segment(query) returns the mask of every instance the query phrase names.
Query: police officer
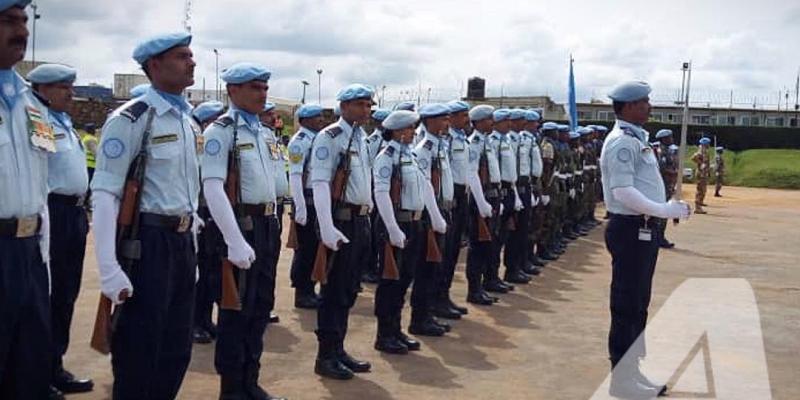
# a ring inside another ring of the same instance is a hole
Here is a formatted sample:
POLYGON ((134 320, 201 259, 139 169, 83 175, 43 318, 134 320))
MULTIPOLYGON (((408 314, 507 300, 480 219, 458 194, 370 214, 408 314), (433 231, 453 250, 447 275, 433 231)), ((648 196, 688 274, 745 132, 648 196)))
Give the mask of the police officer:
POLYGON ((597 194, 596 191, 597 171, 598 161, 594 138, 598 130, 594 124, 586 127, 587 128, 581 136, 581 145, 584 150, 584 167, 583 171, 584 177, 584 197, 583 201, 584 217, 582 223, 588 231, 599 224, 594 215, 595 206, 597 194))
POLYGON ((479 305, 491 305, 499 299, 485 292, 483 279, 485 272, 493 261, 494 242, 497 238, 496 225, 500 207, 500 190, 501 176, 496 151, 489 143, 489 136, 492 132, 494 123, 493 118, 494 107, 487 105, 477 105, 468 112, 474 130, 469 139, 469 158, 466 178, 470 193, 470 216, 471 222, 467 224, 469 240, 466 267, 468 286, 467 302, 479 305), (483 239, 480 234, 482 229, 485 229, 483 239))
MULTIPOLYGON (((380 224, 377 223, 380 217, 377 210, 373 209, 370 217, 372 229, 372 243, 367 262, 365 264, 365 271, 363 271, 361 281, 367 283, 379 283, 380 279, 379 273, 380 268, 379 261, 379 255, 382 249, 379 242, 380 238, 379 232, 380 224)), ((383 138, 383 128, 381 125, 382 121, 389 115, 390 111, 383 109, 375 109, 371 114, 371 120, 374 125, 374 130, 366 139, 370 161, 375 159, 384 146, 386 142, 383 138)))
POLYGON ((608 345, 613 372, 610 392, 612 396, 628 398, 650 398, 665 394, 666 387, 649 381, 638 369, 639 358, 645 355, 644 340, 634 343, 645 328, 653 275, 659 250, 657 222, 659 218, 687 218, 691 211, 686 203, 675 201, 664 202, 665 193, 654 152, 647 142, 649 134, 641 127, 648 120, 651 108, 649 101, 650 86, 643 82, 627 82, 616 87, 610 93, 617 121, 605 141, 601 161, 605 204, 611 214, 605 235, 606 245, 612 257, 611 310, 611 326, 608 345))
MULTIPOLYGON (((193 337, 193 343, 207 344, 212 342, 216 336, 216 327, 212 321, 213 303, 218 301, 221 287, 220 264, 223 253, 221 248, 222 240, 219 231, 210 215, 207 205, 202 195, 199 200, 198 215, 202 220, 204 228, 198 235, 198 281, 196 285, 193 337)), ((209 101, 199 104, 192 112, 192 117, 198 125, 203 130, 221 115, 224 111, 224 105, 217 101, 209 101)), ((202 149, 203 140, 199 143, 202 149)))
POLYGON ((369 372, 371 364, 354 358, 345 351, 344 344, 348 327, 349 312, 357 297, 363 265, 370 248, 371 238, 369 214, 373 206, 371 184, 371 165, 365 141, 366 135, 360 125, 365 123, 369 117, 374 90, 362 84, 353 84, 342 89, 336 96, 340 106, 341 118, 321 131, 314 140, 310 165, 310 177, 322 244, 328 249, 329 265, 326 281, 322 283, 320 304, 317 311, 317 337, 319 345, 315 369, 316 374, 335 379, 351 379, 354 373, 369 372), (333 186, 335 176, 340 167, 348 167, 349 171, 341 197, 334 204, 332 194, 340 189, 333 186))
MULTIPOLYGON (((425 177, 432 185, 438 212, 434 212, 431 207, 425 215, 423 223, 426 229, 432 229, 435 233, 436 242, 441 250, 447 223, 450 217, 454 193, 453 180, 445 137, 448 135, 450 110, 447 105, 439 103, 429 103, 419 108, 420 122, 417 133, 418 142, 412 151, 425 177), (434 179, 434 174, 438 175, 438 179, 434 179)), ((434 299, 435 282, 441 262, 428 262, 426 257, 421 257, 417 265, 414 275, 415 279, 411 297, 412 314, 409 332, 416 335, 431 336, 443 336, 449 329, 449 325, 436 320, 433 316, 431 307, 434 299)), ((423 247, 427 256, 432 251, 428 246, 433 244, 426 240, 423 247)))
POLYGON ((511 283, 528 284, 532 278, 523 271, 527 270, 532 273, 534 272, 527 268, 528 232, 530 225, 531 190, 530 185, 530 156, 531 144, 528 136, 523 138, 522 132, 524 131, 526 120, 526 110, 518 109, 511 109, 509 117, 510 130, 506 136, 510 141, 514 155, 514 169, 516 176, 515 187, 520 203, 515 207, 514 224, 514 231, 509 233, 504 254, 504 262, 506 266, 504 281, 511 283))
POLYGON ((75 393, 91 391, 93 387, 92 381, 87 379, 77 379, 63 368, 63 357, 69 345, 69 332, 75 304, 80 288, 88 227, 88 221, 84 202, 88 187, 88 176, 85 155, 79 138, 66 111, 72 99, 72 86, 76 76, 75 69, 61 64, 46 64, 36 67, 26 77, 32 84, 34 93, 48 108, 48 115, 55 134, 56 152, 48 154, 48 186, 51 192, 48 197, 51 238, 50 246, 51 296, 51 319, 54 349, 53 358, 53 386, 64 393, 75 393))
POLYGON ((0 1, 0 17, 4 21, 0 26, 0 83, 4 89, 0 94, 0 189, 0 295, 0 315, 4 316, 0 329, 0 398, 17 399, 47 399, 52 377, 51 309, 48 288, 48 229, 49 221, 47 209, 48 181, 48 154, 56 152, 56 145, 47 110, 12 67, 24 57, 28 37, 26 8, 30 1, 0 1))
MULTIPOLYGON (((272 171, 275 180, 276 200, 276 216, 278 223, 279 239, 283 228, 283 215, 286 203, 291 204, 291 201, 288 178, 288 156, 283 150, 281 145, 275 132, 277 129, 273 127, 275 121, 282 120, 276 113, 276 105, 271 102, 266 102, 263 110, 259 115, 260 120, 264 129, 264 134, 269 150, 269 155, 274 167, 272 171)), ((270 323, 279 323, 279 317, 274 310, 270 310, 270 323)), ((273 268, 277 268, 278 258, 272 260, 275 265, 273 268)), ((280 241, 278 238, 278 249, 280 252, 280 241)))
POLYGON ((378 322, 377 336, 374 346, 376 350, 392 354, 406 354, 420 349, 420 344, 403 333, 401 327, 401 318, 405 294, 413 279, 424 250, 426 237, 422 221, 425 204, 432 213, 439 213, 433 194, 433 190, 408 146, 413 141, 415 124, 419 121, 419 115, 412 111, 399 110, 391 113, 382 123, 386 145, 377 158, 373 167, 375 201, 381 217, 380 225, 382 278, 375 292, 375 312, 378 322), (387 265, 390 261, 396 264, 397 276, 393 276, 387 265), (388 255, 384 249, 387 244, 393 247, 392 259, 387 259, 388 255), (391 185, 400 185, 396 189, 391 185))
POLYGON ((537 254, 540 259, 547 261, 556 260, 559 256, 560 243, 557 243, 558 215, 555 200, 559 197, 561 190, 561 184, 557 146, 558 124, 551 122, 545 122, 542 126, 541 153, 543 166, 541 179, 542 193, 541 203, 545 209, 542 232, 537 243, 537 254))
POLYGON ((315 292, 315 284, 311 278, 315 255, 319 242, 316 230, 316 210, 314 206, 309 171, 310 154, 313 142, 319 131, 325 124, 322 114, 322 109, 319 105, 307 104, 300 107, 295 113, 300 126, 298 131, 292 138, 289 144, 290 173, 289 179, 294 205, 292 218, 296 228, 297 244, 292 261, 290 274, 292 285, 295 289, 295 297, 294 304, 296 308, 315 309, 319 306, 319 298, 315 292))
MULTIPOLYGON (((656 137, 660 144, 660 157, 658 158, 660 171, 665 188, 665 199, 668 200, 672 198, 676 189, 677 179, 679 179, 677 146, 674 145, 673 132, 668 129, 662 129, 657 132, 656 137)), ((661 226, 660 245, 661 248, 673 248, 674 244, 666 239, 665 232, 668 221, 664 220, 661 226)))
POLYGON ((95 250, 102 293, 116 304, 121 304, 111 346, 114 380, 112 397, 119 399, 173 398, 177 395, 191 356, 196 257, 191 229, 198 204, 199 184, 199 155, 197 149, 201 136, 200 129, 190 116, 191 106, 181 94, 185 88, 192 85, 195 64, 189 47, 192 37, 185 32, 155 36, 140 43, 132 55, 153 84, 145 94, 126 103, 111 114, 103 127, 97 170, 91 185, 93 196, 93 228, 95 232, 95 250), (117 217, 130 164, 140 150, 146 153, 146 170, 141 189, 139 228, 140 254, 121 252, 125 258, 137 260, 129 271, 124 271, 118 262, 116 243, 117 217))
POLYGON ((700 214, 704 214, 708 213, 702 207, 708 205, 704 203, 710 171, 708 152, 708 148, 711 141, 708 137, 704 137, 699 140, 699 146, 696 152, 692 157, 692 161, 696 163, 696 170, 695 174, 697 181, 697 186, 695 200, 695 213, 700 214))
POLYGON ((263 111, 271 73, 263 66, 251 63, 238 63, 225 70, 221 77, 225 82, 231 105, 230 109, 212 124, 204 134, 206 143, 202 167, 204 195, 210 212, 218 227, 227 246, 227 257, 239 270, 237 274, 246 274, 246 287, 243 294, 241 311, 221 309, 219 313, 218 337, 215 355, 215 366, 221 377, 220 399, 275 399, 258 385, 264 333, 269 321, 269 312, 273 309, 276 270, 275 263, 279 255, 280 236, 279 225, 276 215, 276 193, 274 175, 275 163, 258 114, 263 111), (223 186, 228 176, 229 156, 238 152, 240 169, 239 174, 240 196, 236 215, 223 186))
POLYGON ((449 136, 445 137, 447 145, 453 183, 453 206, 451 211, 449 227, 446 234, 443 252, 443 260, 436 277, 432 307, 435 315, 442 318, 459 319, 461 315, 467 315, 467 309, 454 303, 449 295, 462 244, 462 238, 465 232, 469 210, 467 200, 466 181, 469 152, 468 138, 465 130, 469 122, 469 104, 462 101, 452 101, 446 104, 450 110, 450 119, 449 136))
POLYGON ((534 245, 537 239, 541 221, 541 211, 539 211, 541 192, 539 180, 542 173, 542 159, 536 135, 539 127, 540 116, 536 111, 526 110, 524 114, 524 120, 520 136, 520 143, 518 152, 519 174, 518 187, 527 189, 528 196, 519 195, 525 208, 519 213, 525 217, 520 217, 521 223, 525 228, 519 231, 525 232, 524 238, 519 238, 522 257, 520 264, 521 271, 530 275, 539 275, 544 264, 536 255, 534 251, 534 245))

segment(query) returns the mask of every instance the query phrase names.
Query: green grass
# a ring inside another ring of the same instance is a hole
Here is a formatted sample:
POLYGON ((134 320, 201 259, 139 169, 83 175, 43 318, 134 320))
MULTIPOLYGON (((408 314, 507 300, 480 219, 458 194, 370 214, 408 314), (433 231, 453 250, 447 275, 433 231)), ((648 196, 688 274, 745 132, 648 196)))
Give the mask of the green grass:
MULTIPOLYGON (((725 179, 725 185, 737 186, 790 189, 800 189, 800 150, 782 149, 758 149, 739 152, 725 151, 723 156, 725 161, 726 170, 725 179)), ((695 165, 690 159, 696 150, 696 146, 689 146, 686 152, 685 166, 694 169, 695 165)), ((713 184, 715 178, 712 170, 709 184, 713 184)), ((713 153, 710 160, 713 166, 713 153)))

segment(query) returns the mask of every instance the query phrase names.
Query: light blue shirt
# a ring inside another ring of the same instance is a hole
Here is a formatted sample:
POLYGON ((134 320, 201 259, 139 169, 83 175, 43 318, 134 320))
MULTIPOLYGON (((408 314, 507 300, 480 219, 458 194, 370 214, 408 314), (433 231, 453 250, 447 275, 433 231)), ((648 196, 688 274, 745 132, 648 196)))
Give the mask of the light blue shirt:
POLYGON ((34 215, 43 211, 46 206, 48 190, 48 152, 32 145, 29 129, 29 113, 38 111, 49 127, 47 108, 36 99, 31 90, 15 72, 12 78, 17 83, 5 82, 14 91, 13 107, 9 108, 6 101, 0 102, 0 218, 18 218, 34 215))
POLYGON ((609 212, 628 215, 639 215, 637 211, 627 208, 613 196, 612 191, 615 188, 632 186, 650 200, 659 203, 663 203, 665 198, 665 188, 659 170, 658 162, 654 151, 648 142, 648 132, 636 125, 618 119, 615 125, 604 141, 600 163, 604 197, 604 201, 609 212))
POLYGON ((376 129, 368 136, 366 140, 370 160, 375 160, 379 152, 381 151, 385 144, 382 136, 382 132, 380 129, 376 129))
POLYGON ((269 147, 265 138, 264 128, 258 120, 248 122, 244 112, 233 107, 207 128, 204 134, 205 138, 205 150, 202 160, 202 168, 203 180, 210 179, 227 179, 229 154, 235 147, 239 150, 240 159, 241 201, 246 204, 262 204, 276 201, 275 179, 273 171, 275 164, 271 157, 269 147), (234 144, 234 128, 236 128, 236 143, 234 144))
POLYGON ((200 128, 189 114, 181 111, 150 87, 144 95, 126 103, 111 114, 103 127, 97 158, 97 165, 91 185, 91 191, 105 191, 118 197, 122 196, 127 172, 131 163, 140 150, 150 110, 154 113, 145 149, 147 157, 144 181, 142 187, 140 211, 175 216, 196 212, 200 188, 199 169, 202 138, 200 128))
POLYGON ((313 143, 310 167, 310 182, 325 182, 332 183, 333 178, 342 157, 349 157, 350 172, 344 196, 344 202, 355 205, 372 205, 372 182, 371 164, 365 140, 367 136, 360 126, 356 130, 341 117, 338 121, 326 127, 317 136, 313 143))
POLYGON ((288 176, 286 172, 287 161, 278 144, 278 140, 272 129, 265 127, 263 128, 264 134, 273 166, 272 170, 275 182, 275 194, 279 197, 289 197, 290 195, 288 176))
POLYGON ((401 193, 400 206, 401 210, 420 211, 424 209, 424 203, 422 199, 422 188, 426 179, 415 158, 407 145, 403 145, 393 140, 387 143, 375 160, 373 171, 374 187, 374 193, 386 192, 390 191, 392 174, 396 172, 400 174, 401 180, 401 193))
POLYGON ((470 144, 469 155, 469 169, 474 172, 479 172, 481 158, 485 158, 489 175, 489 183, 498 184, 501 182, 501 177, 496 150, 490 145, 488 135, 475 130, 469 139, 470 144))
POLYGON ((466 184, 466 175, 469 155, 468 140, 464 131, 459 129, 451 128, 449 132, 450 137, 449 142, 449 152, 452 171, 453 181, 455 184, 464 185, 466 184))
POLYGON ((531 176, 532 153, 533 143, 533 135, 526 131, 523 131, 517 135, 518 141, 517 152, 519 169, 518 174, 520 177, 527 176, 531 176))
POLYGON ((501 176, 501 180, 504 182, 515 183, 517 179, 516 150, 516 147, 508 135, 509 134, 504 135, 496 131, 494 131, 489 137, 489 144, 495 151, 498 156, 498 160, 501 176))
POLYGON ((536 136, 528 131, 524 131, 522 135, 530 141, 530 172, 531 176, 537 178, 541 177, 543 170, 543 165, 540 147, 538 145, 536 136))
POLYGON ((55 134, 56 152, 48 155, 48 185, 51 192, 64 195, 81 196, 86 194, 89 183, 85 152, 80 139, 72 124, 70 117, 65 113, 60 113, 50 110, 50 118, 55 134))
POLYGON ((308 164, 310 160, 310 156, 313 143, 317 134, 318 133, 301 126, 300 130, 290 140, 288 149, 290 165, 289 166, 289 173, 300 175, 305 179, 304 188, 311 188, 310 179, 307 179, 308 164))
POLYGON ((415 156, 419 165, 427 179, 431 180, 431 169, 435 158, 440 167, 440 188, 434 188, 434 193, 438 192, 440 197, 436 200, 451 201, 454 199, 454 193, 453 178, 448 155, 449 151, 446 143, 443 139, 427 131, 421 126, 424 136, 416 145, 412 151, 415 156))

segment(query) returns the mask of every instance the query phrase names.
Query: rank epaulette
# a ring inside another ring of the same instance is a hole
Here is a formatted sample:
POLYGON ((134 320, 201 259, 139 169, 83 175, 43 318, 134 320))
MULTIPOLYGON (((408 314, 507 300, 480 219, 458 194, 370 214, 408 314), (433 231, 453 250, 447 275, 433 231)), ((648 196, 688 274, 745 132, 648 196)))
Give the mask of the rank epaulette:
POLYGON ((120 111, 120 116, 121 115, 127 118, 132 122, 136 122, 147 110, 149 106, 145 101, 139 101, 132 104, 124 109, 120 111))

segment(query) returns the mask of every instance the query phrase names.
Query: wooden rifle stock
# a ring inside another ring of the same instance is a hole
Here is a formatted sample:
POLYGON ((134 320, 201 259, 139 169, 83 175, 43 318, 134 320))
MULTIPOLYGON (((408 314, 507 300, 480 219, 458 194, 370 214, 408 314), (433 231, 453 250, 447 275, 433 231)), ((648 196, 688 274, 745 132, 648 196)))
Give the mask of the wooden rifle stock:
POLYGON ((297 249, 298 247, 297 231, 296 222, 290 216, 289 230, 286 247, 290 249, 297 249))
MULTIPOLYGON (((111 338, 114 324, 112 320, 112 304, 111 300, 101 293, 96 317, 90 344, 91 348, 105 355, 109 354, 111 350, 111 338)), ((119 295, 120 299, 124 301, 129 297, 127 290, 123 290, 119 295)))
POLYGON ((327 268, 329 255, 328 254, 328 248, 321 242, 320 242, 317 249, 314 263, 312 273, 312 281, 321 283, 322 284, 327 284, 327 275, 328 273, 327 268))
MULTIPOLYGON (((237 130, 238 126, 238 113, 234 123, 234 130, 233 149, 229 151, 228 160, 227 174, 224 186, 225 192, 237 218, 240 218, 240 213, 236 212, 241 199, 239 152, 237 145, 238 134, 237 130)), ((242 287, 237 287, 237 283, 234 274, 235 265, 228 259, 223 257, 221 268, 221 293, 220 308, 226 310, 241 311, 242 307, 242 300, 239 293, 245 289, 242 287)), ((244 271, 240 271, 240 283, 244 282, 244 271)))
POLYGON ((241 300, 237 289, 237 285, 234 276, 234 270, 235 266, 227 259, 222 259, 222 293, 220 305, 220 309, 227 310, 241 311, 242 307, 241 300))
POLYGON ((477 220, 478 236, 478 240, 481 242, 490 242, 492 239, 490 231, 488 226, 484 218, 480 214, 476 216, 477 220))
POLYGON ((428 229, 427 236, 427 247, 426 262, 438 263, 442 261, 442 254, 439 248, 437 240, 436 235, 433 229, 428 229))
MULTIPOLYGON (((384 247, 384 261, 382 277, 383 279, 394 280, 399 280, 400 274, 394 254, 394 249, 390 242, 388 235, 384 247)), ((391 181, 389 195, 395 211, 399 209, 401 199, 402 181, 395 166, 391 181)))

